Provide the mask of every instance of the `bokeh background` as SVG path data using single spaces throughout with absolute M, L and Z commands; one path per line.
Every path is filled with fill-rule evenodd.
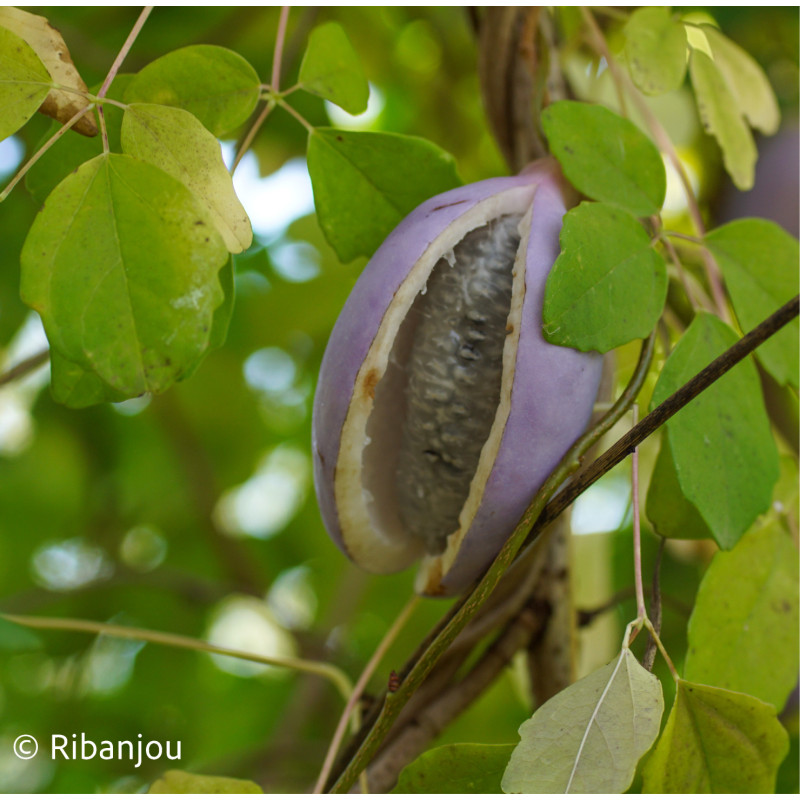
M 294 119 L 276 110 L 236 173 L 236 186 L 257 233 L 255 245 L 236 261 L 236 305 L 226 346 L 210 354 L 192 378 L 162 396 L 74 411 L 55 405 L 48 393 L 48 367 L 0 388 L 0 611 L 82 618 L 175 632 L 265 654 L 295 654 L 334 662 L 355 677 L 408 597 L 413 574 L 374 578 L 350 565 L 324 534 L 310 481 L 310 410 L 319 364 L 330 329 L 364 261 L 341 265 L 318 231 L 304 158 L 306 133 Z M 136 771 L 122 761 L 18 761 L 10 749 L 15 736 L 85 733 L 90 739 L 182 741 L 182 769 L 254 779 L 268 791 L 305 791 L 314 780 L 342 706 L 338 695 L 321 679 L 188 651 L 74 633 L 40 632 L 36 648 L 0 641 L 0 792 L 138 791 L 175 762 L 146 762 Z M 372 89 L 369 111 L 355 119 L 302 92 L 292 102 L 311 123 L 422 135 L 454 154 L 465 182 L 507 171 L 484 122 L 476 69 L 476 48 L 469 12 L 461 8 L 329 8 L 292 10 L 283 83 L 292 84 L 310 28 L 332 18 L 342 24 L 361 58 Z M 692 8 L 694 14 L 710 17 L 763 65 L 778 95 L 785 121 L 777 138 L 759 141 L 762 157 L 756 189 L 739 197 L 722 174 L 716 145 L 702 133 L 688 88 L 653 102 L 685 162 L 710 220 L 745 213 L 773 216 L 797 234 L 798 9 L 794 8 Z M 611 657 L 633 609 L 629 467 L 623 464 L 580 500 L 574 511 L 577 605 L 590 610 L 618 595 L 619 600 L 582 632 L 581 670 L 588 671 Z M 179 46 L 208 42 L 236 49 L 269 81 L 278 8 L 183 7 L 155 9 L 122 68 L 132 72 Z M 39 319 L 19 301 L 19 252 L 37 206 L 21 185 L 0 208 L 0 373 L 46 345 Z M 136 8 L 35 8 L 61 30 L 88 85 L 101 81 L 139 13 Z M 440 741 L 515 742 L 517 726 L 530 715 L 524 671 L 512 665 L 492 689 L 442 736 Z M 710 550 L 693 543 L 667 549 L 663 569 L 665 642 L 679 665 L 685 648 L 685 624 Z M 615 104 L 605 69 L 574 41 L 564 50 L 564 70 L 577 97 Z M 446 609 L 446 601 L 426 601 L 393 647 L 372 688 L 378 690 Z M 0 174 L 4 183 L 34 150 L 51 120 L 37 116 L 16 136 L 0 144 Z M 779 790 L 797 791 L 797 711 L 788 714 L 793 749 L 781 772 Z M 685 224 L 679 190 L 668 196 L 667 218 L 673 229 Z M 619 352 L 620 381 L 630 372 L 638 347 Z M 655 541 L 646 536 L 645 570 L 653 563 Z M 657 450 L 653 443 L 642 450 L 645 473 Z M 568 9 L 559 20 L 568 36 L 574 20 Z M 228 159 L 236 143 L 224 142 Z

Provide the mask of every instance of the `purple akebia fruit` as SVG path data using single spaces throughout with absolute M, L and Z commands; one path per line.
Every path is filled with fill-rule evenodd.
M 451 595 L 469 586 L 492 562 L 539 487 L 588 424 L 600 381 L 603 356 L 545 343 L 541 330 L 545 281 L 559 253 L 559 234 L 569 192 L 553 159 L 535 162 L 518 176 L 485 180 L 432 197 L 405 218 L 378 249 L 359 278 L 331 334 L 322 363 L 314 404 L 312 438 L 315 483 L 322 516 L 331 537 L 350 558 L 370 572 L 397 572 L 422 559 L 415 589 L 426 595 Z

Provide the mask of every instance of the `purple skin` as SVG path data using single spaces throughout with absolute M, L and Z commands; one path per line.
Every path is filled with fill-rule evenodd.
M 465 588 L 489 565 L 520 518 L 536 490 L 588 424 L 600 380 L 603 356 L 546 344 L 541 333 L 541 312 L 547 275 L 559 252 L 558 238 L 565 209 L 559 180 L 550 161 L 543 161 L 515 177 L 490 179 L 458 188 L 429 199 L 405 218 L 381 245 L 358 280 L 335 325 L 322 362 L 313 411 L 312 444 L 315 484 L 321 513 L 329 534 L 345 553 L 334 498 L 334 478 L 342 427 L 349 407 L 356 378 L 381 323 L 385 309 L 415 263 L 441 231 L 477 203 L 498 192 L 513 187 L 540 183 L 535 196 L 527 258 L 526 289 L 512 396 L 513 402 L 497 457 L 478 510 L 451 569 L 437 586 L 425 590 L 437 594 L 453 594 Z M 542 375 L 547 382 L 547 394 L 542 396 Z

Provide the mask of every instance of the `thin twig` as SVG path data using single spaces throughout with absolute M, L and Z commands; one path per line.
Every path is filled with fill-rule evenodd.
M 276 104 L 274 100 L 269 100 L 264 107 L 261 112 L 248 131 L 238 149 L 230 170 L 231 175 L 234 173 L 240 162 L 246 153 L 259 130 L 268 116 L 275 107 Z
M 660 588 L 660 570 L 662 558 L 666 543 L 666 539 L 661 536 L 653 570 L 653 580 L 651 592 L 651 620 L 656 633 L 660 636 L 662 621 L 662 608 Z M 642 664 L 648 671 L 652 671 L 658 644 L 650 633 L 648 639 L 642 659 Z
M 273 59 L 271 83 L 272 89 L 275 93 L 279 92 L 280 77 L 283 54 L 283 50 L 285 39 L 290 7 L 284 5 L 281 9 L 276 37 L 275 49 Z
M 45 349 L 22 361 L 0 376 L 0 386 L 5 385 L 34 371 L 48 360 L 49 356 L 49 349 Z
M 359 677 L 337 725 L 335 732 L 332 738 L 320 773 L 313 791 L 316 794 L 322 793 L 328 778 L 351 715 L 359 702 L 368 682 L 398 634 L 405 625 L 420 601 L 419 596 L 414 595 L 404 607 L 384 636 Z
M 291 115 L 311 133 L 315 130 L 314 126 L 310 123 L 298 112 L 289 104 L 278 100 L 278 104 Z
M 352 683 L 345 673 L 338 667 L 329 663 L 296 658 L 271 657 L 215 645 L 205 641 L 177 634 L 79 619 L 43 617 L 0 613 L 0 617 L 10 622 L 27 627 L 48 630 L 62 630 L 95 634 L 130 640 L 143 641 L 172 647 L 216 654 L 317 675 L 327 678 L 336 688 L 346 701 L 352 693 Z

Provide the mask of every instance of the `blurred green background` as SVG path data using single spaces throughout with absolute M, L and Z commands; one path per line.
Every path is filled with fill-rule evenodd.
M 236 305 L 227 343 L 209 356 L 193 377 L 162 396 L 71 412 L 49 397 L 47 368 L 0 389 L 0 611 L 91 619 L 179 633 L 265 654 L 295 654 L 334 662 L 355 678 L 411 591 L 412 573 L 374 579 L 353 567 L 327 538 L 319 518 L 310 477 L 310 409 L 317 372 L 329 331 L 364 261 L 341 266 L 322 238 L 313 215 L 304 163 L 305 131 L 287 115 L 275 111 L 256 140 L 252 156 L 241 165 L 237 184 L 259 234 L 252 249 L 236 260 Z M 0 792 L 138 791 L 169 767 L 253 779 L 269 791 L 303 791 L 313 782 L 342 707 L 341 700 L 323 680 L 174 649 L 73 633 L 40 632 L 40 648 L 0 649 Z M 312 122 L 422 135 L 454 154 L 465 182 L 506 172 L 484 121 L 476 72 L 476 48 L 469 14 L 462 8 L 294 8 L 290 18 L 283 86 L 293 83 L 309 29 L 332 18 L 344 25 L 372 85 L 371 109 L 361 118 L 347 119 L 314 97 L 296 94 L 291 102 Z M 174 48 L 197 43 L 221 44 L 242 54 L 269 81 L 278 8 L 155 8 L 122 69 L 131 73 Z M 627 473 L 624 463 L 576 511 L 584 535 L 576 537 L 577 605 L 590 608 L 632 585 Z M 787 135 L 797 131 L 797 8 L 715 8 L 704 11 L 765 66 L 781 103 Z M 20 185 L 0 210 L 0 372 L 44 346 L 38 318 L 19 301 L 19 251 L 38 206 Z M 60 29 L 88 86 L 101 81 L 139 13 L 136 8 L 33 8 Z M 41 739 L 82 732 L 92 739 L 182 741 L 182 762 L 147 761 L 137 770 L 120 761 L 19 761 L 10 745 L 23 732 Z M 697 178 L 705 208 L 712 217 L 733 202 L 714 144 L 702 134 L 686 88 L 653 104 Z M 522 672 L 512 668 L 440 741 L 515 742 L 517 726 L 530 715 Z M 709 551 L 695 545 L 668 549 L 664 561 L 665 643 L 680 666 L 685 646 L 685 624 Z M 582 670 L 594 668 L 612 655 L 634 607 L 628 600 L 600 617 L 583 633 Z M 378 691 L 447 607 L 444 601 L 427 600 L 396 642 L 371 688 Z M 575 92 L 584 99 L 612 99 L 604 77 L 576 42 L 566 48 L 565 69 Z M 13 140 L 0 144 L 0 172 L 5 183 L 51 123 L 38 115 Z M 796 711 L 792 751 L 781 774 L 779 790 L 797 791 Z M 631 371 L 637 347 L 620 352 L 621 381 Z M 645 570 L 654 562 L 655 541 L 646 538 Z M 682 205 L 675 201 L 673 226 L 681 226 Z M 645 465 L 657 452 L 653 443 L 642 452 Z M 752 191 L 770 193 L 769 175 Z

